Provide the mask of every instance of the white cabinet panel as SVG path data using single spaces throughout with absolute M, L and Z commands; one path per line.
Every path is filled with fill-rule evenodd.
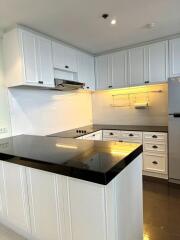
M 45 85 L 48 86 L 48 85 L 53 87 L 54 85 L 54 75 L 53 70 L 52 53 L 52 46 L 51 41 L 45 38 L 39 37 L 37 37 L 38 55 L 38 61 L 39 77 L 39 81 L 40 83 Z
M 143 157 L 144 159 L 144 171 L 153 172 L 155 172 L 165 174 L 167 173 L 167 160 L 166 156 L 162 155 L 155 155 L 147 153 L 144 153 Z
M 102 131 L 97 131 L 99 132 L 95 132 L 91 134 L 88 134 L 83 136 L 83 139 L 90 140 L 100 140 L 101 142 L 102 138 Z
M 169 48 L 170 64 L 170 76 L 172 77 L 176 76 L 180 76 L 180 38 L 178 38 L 176 39 L 170 40 L 169 42 L 170 50 Z
M 36 33 L 29 30 L 29 31 L 23 28 L 16 28 L 5 34 L 4 39 L 5 70 L 6 74 L 6 79 L 8 87 L 13 86 L 25 85 L 32 86 L 41 86 L 41 85 L 45 86 L 50 87 L 54 86 L 54 77 L 52 59 L 52 48 L 50 40 Z M 8 50 L 11 49 L 11 51 Z
M 143 135 L 143 141 L 147 143 L 155 143 L 153 144 L 160 142 L 160 143 L 164 143 L 167 144 L 167 133 L 155 132 L 144 132 Z
M 112 72 L 111 73 L 110 79 L 112 83 L 111 84 L 112 88 L 128 87 L 127 86 L 127 51 L 119 51 L 121 52 L 117 52 L 110 55 L 111 60 L 111 64 L 110 68 Z
M 96 66 L 95 64 L 96 74 L 96 89 L 105 89 L 109 88 L 110 85 L 109 80 L 109 62 L 108 55 L 104 55 L 102 56 L 96 57 L 95 62 Z
M 69 191 L 70 197 L 69 195 L 71 214 L 71 219 L 73 236 L 73 240 L 106 240 L 106 234 L 105 209 L 104 188 L 102 185 L 94 184 L 90 182 L 82 181 L 74 179 L 69 179 Z
M 38 239 L 49 240 L 62 240 L 60 231 L 59 226 L 60 226 L 59 219 L 59 212 L 58 199 L 56 179 L 56 175 L 47 172 L 29 168 L 27 170 L 27 176 L 29 192 L 29 198 L 30 210 L 32 225 L 32 235 Z
M 12 225 L 16 226 L 20 229 L 29 233 L 30 233 L 30 226 L 29 211 L 28 204 L 27 185 L 25 173 L 25 167 L 10 163 L 2 162 L 0 162 L 0 168 L 1 178 L 3 178 L 3 189 L 1 188 L 4 194 L 2 196 L 2 200 L 3 204 L 5 207 L 5 217 Z
M 78 81 L 84 83 L 85 83 L 85 89 L 95 90 L 95 80 L 94 63 L 94 57 L 84 53 L 80 52 L 79 51 L 77 55 L 78 69 Z
M 55 68 L 68 71 L 77 72 L 77 60 L 76 51 L 73 49 L 62 44 L 56 42 L 52 42 L 53 57 L 53 61 L 54 67 Z
M 22 47 L 22 53 L 24 62 L 25 80 L 26 83 L 38 83 L 39 80 L 38 75 L 38 71 L 37 66 L 38 68 L 37 51 L 37 45 L 36 36 L 32 33 L 27 31 L 21 30 L 20 31 Z
M 168 42 L 166 41 L 162 41 L 164 42 L 160 42 L 149 45 L 146 47 L 147 65 L 147 81 L 145 78 L 145 82 L 148 81 L 149 81 L 149 83 L 163 82 L 167 81 L 168 75 Z
M 143 85 L 145 80 L 144 76 L 145 72 L 145 48 L 143 47 L 137 47 L 139 48 L 134 48 L 129 50 L 128 53 L 128 66 L 129 82 L 130 86 L 137 85 Z

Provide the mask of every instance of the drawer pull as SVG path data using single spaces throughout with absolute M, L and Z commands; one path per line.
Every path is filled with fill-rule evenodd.
M 123 142 L 123 140 L 119 140 L 119 142 Z
M 157 135 L 153 135 L 152 138 L 158 138 Z
M 156 161 L 151 162 L 155 165 L 157 165 L 159 163 Z
M 65 65 L 65 68 L 68 69 L 70 67 L 67 65 Z
M 133 137 L 135 135 L 133 134 L 129 134 L 130 137 Z
M 38 81 L 39 84 L 43 84 L 43 81 Z
M 95 134 L 91 135 L 94 137 L 95 137 Z
M 111 84 L 110 86 L 107 87 L 112 88 Z
M 108 135 L 114 135 L 112 132 Z
M 159 147 L 155 145 L 153 146 L 152 147 L 152 148 L 157 149 Z

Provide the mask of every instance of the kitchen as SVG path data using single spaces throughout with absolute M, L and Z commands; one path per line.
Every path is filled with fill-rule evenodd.
M 177 227 L 180 221 L 177 216 L 180 210 L 178 203 L 180 195 L 179 185 L 180 173 L 178 142 L 179 138 L 178 123 L 180 99 L 178 95 L 180 70 L 180 31 L 174 19 L 174 30 L 167 24 L 167 32 L 163 33 L 159 23 L 143 21 L 144 25 L 138 31 L 142 32 L 138 40 L 136 31 L 134 33 L 134 43 L 128 36 L 125 41 L 116 33 L 121 18 L 103 10 L 93 21 L 97 22 L 95 29 L 110 30 L 107 39 L 101 46 L 98 36 L 96 46 L 93 38 L 82 41 L 75 39 L 78 35 L 73 31 L 74 40 L 69 36 L 65 42 L 61 41 L 67 33 L 53 33 L 52 29 L 34 26 L 27 21 L 10 19 L 14 24 L 2 24 L 2 37 L 0 41 L 0 89 L 1 93 L 0 122 L 0 191 L 2 238 L 13 239 L 68 239 L 77 240 L 84 239 L 113 240 L 128 239 L 143 239 L 143 213 L 144 215 L 144 239 L 180 239 L 180 233 Z M 107 44 L 111 38 L 118 39 L 117 43 Z M 177 8 L 174 0 L 171 10 L 174 14 Z M 142 199 L 142 189 L 144 193 L 144 210 Z M 8 15 L 2 13 L 5 22 Z M 22 236 L 14 235 L 14 231 Z M 174 208 L 167 208 L 171 204 Z M 84 10 L 88 8 L 83 4 Z M 82 30 L 81 36 L 85 37 Z

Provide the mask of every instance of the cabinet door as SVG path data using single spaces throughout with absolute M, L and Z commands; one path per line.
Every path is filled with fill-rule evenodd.
M 57 240 L 61 239 L 60 236 L 60 232 L 59 225 L 60 227 L 59 218 L 59 210 L 60 204 L 58 204 L 58 199 L 56 179 L 56 175 L 51 173 L 34 169 L 27 168 L 27 177 L 29 193 L 29 197 L 30 211 L 32 226 L 32 234 L 35 238 L 39 239 L 48 240 Z
M 37 45 L 36 36 L 32 33 L 27 31 L 21 30 L 20 31 L 21 40 L 22 46 L 22 54 L 24 66 L 25 79 L 25 83 L 31 83 L 31 84 L 35 83 L 37 84 L 39 80 L 38 77 L 38 71 L 37 66 L 38 68 L 37 51 Z
M 73 72 L 77 72 L 77 60 L 76 51 L 73 49 L 65 46 L 59 43 L 53 42 L 52 44 L 53 56 L 53 60 L 54 68 L 60 69 Z
M 105 209 L 105 201 L 104 188 L 102 185 L 94 184 L 90 182 L 82 181 L 76 180 L 78 179 L 69 178 L 68 184 L 69 190 L 69 195 L 71 223 L 71 227 L 73 236 L 73 240 L 103 240 L 107 239 L 106 232 L 106 225 L 105 218 L 106 214 Z
M 78 81 L 84 83 L 85 83 L 85 89 L 95 90 L 95 81 L 94 64 L 94 57 L 84 53 L 80 52 L 79 52 L 77 57 L 78 65 Z
M 171 77 L 180 76 L 180 38 L 175 39 L 171 40 L 169 42 L 170 50 L 169 48 L 170 52 L 169 54 L 170 56 L 170 75 Z
M 127 87 L 127 51 L 121 51 L 119 52 L 118 52 L 111 54 L 111 62 L 109 62 L 111 71 L 111 75 L 110 76 L 112 83 L 112 88 L 116 88 Z
M 108 55 L 104 55 L 102 56 L 96 57 L 95 61 L 96 73 L 96 89 L 107 89 L 112 87 L 110 82 L 109 81 L 109 59 Z
M 128 53 L 128 74 L 129 82 L 130 86 L 143 85 L 144 83 L 144 79 L 145 55 L 145 51 L 144 47 L 137 47 L 139 48 L 134 48 L 129 50 Z
M 54 75 L 53 71 L 52 54 L 52 48 L 51 41 L 45 38 L 41 37 L 37 37 L 38 55 L 38 62 L 39 78 L 40 84 L 48 86 L 54 86 Z
M 26 178 L 25 167 L 10 163 L 2 162 L 0 162 L 0 170 L 1 176 L 3 179 L 3 187 L 2 202 L 4 202 L 5 209 L 5 215 L 4 215 L 8 222 L 22 230 L 30 233 L 30 228 L 29 209 L 28 202 L 27 185 Z
M 154 83 L 163 82 L 167 81 L 168 75 L 168 42 L 166 41 L 162 41 L 164 42 L 160 42 L 153 44 L 152 44 L 146 47 L 147 57 L 147 76 L 148 74 L 147 78 L 149 82 L 150 83 Z M 147 81 L 146 78 L 145 81 Z

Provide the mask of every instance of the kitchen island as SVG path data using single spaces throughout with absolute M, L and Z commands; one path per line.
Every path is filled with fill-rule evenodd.
M 47 137 L 23 135 L 0 140 L 0 219 L 2 223 L 8 226 L 29 239 L 50 240 L 126 240 L 130 239 L 139 240 L 143 239 L 142 175 L 142 145 L 134 143 L 128 143 L 78 140 L 65 138 Z

